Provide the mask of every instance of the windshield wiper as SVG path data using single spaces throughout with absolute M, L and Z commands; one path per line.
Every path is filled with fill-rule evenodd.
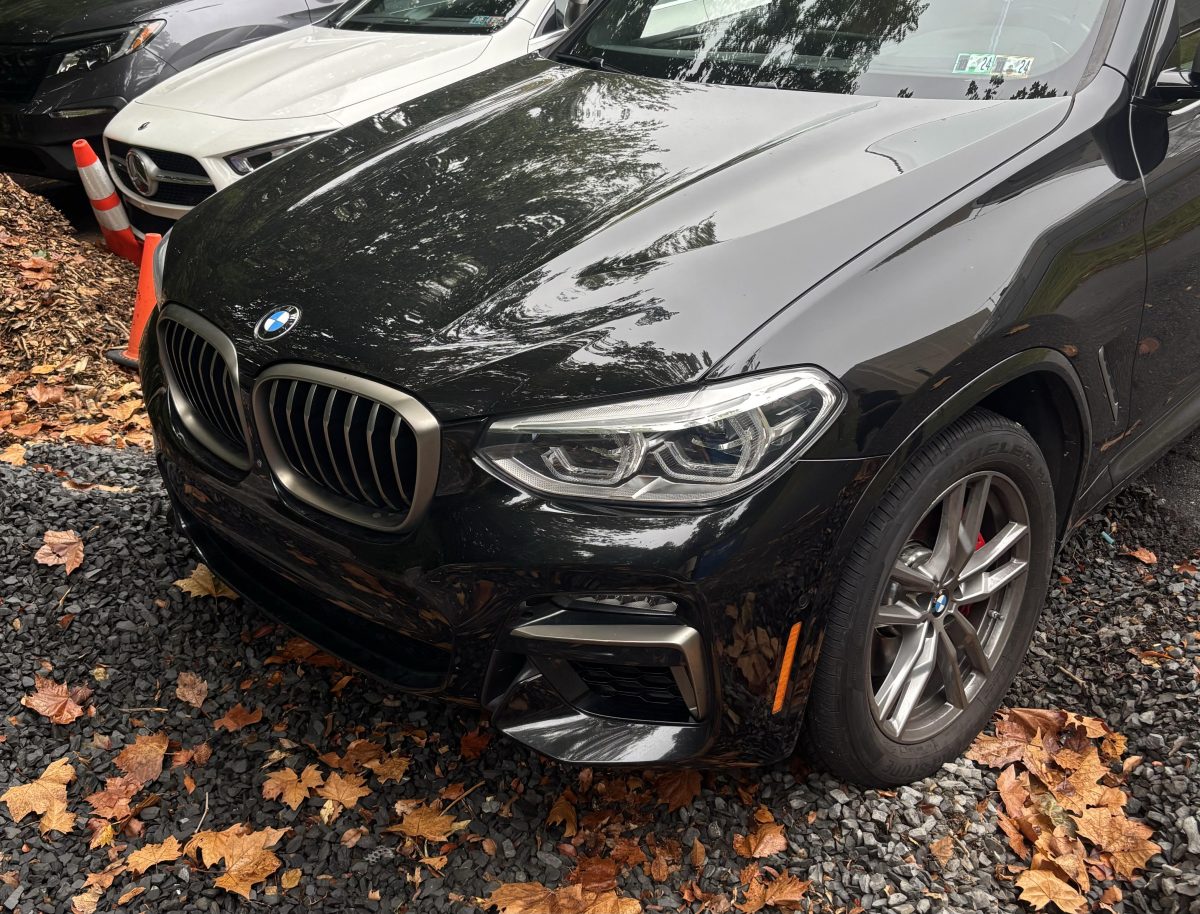
M 561 52 L 550 55 L 551 59 L 590 69 L 611 72 L 633 75 L 631 71 L 612 65 L 599 56 L 588 57 Z

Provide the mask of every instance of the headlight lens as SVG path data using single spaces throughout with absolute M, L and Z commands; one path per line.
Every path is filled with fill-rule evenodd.
M 170 238 L 170 230 L 162 237 L 154 253 L 152 263 L 152 272 L 156 301 L 160 305 L 164 302 L 163 287 L 163 271 Z
M 247 175 L 269 163 L 327 134 L 329 131 L 291 138 L 268 145 L 250 149 L 228 156 L 226 160 L 232 169 L 240 175 Z
M 140 23 L 122 31 L 100 36 L 93 43 L 65 52 L 55 72 L 61 74 L 72 72 L 85 72 L 135 52 L 150 42 L 161 30 L 166 21 L 156 20 L 150 22 Z
M 478 453 L 495 472 L 524 488 L 547 495 L 639 504 L 693 505 L 722 500 L 770 478 L 797 457 L 835 420 L 847 397 L 838 382 L 817 368 L 802 368 L 750 376 L 704 386 L 699 390 L 496 421 L 488 427 Z

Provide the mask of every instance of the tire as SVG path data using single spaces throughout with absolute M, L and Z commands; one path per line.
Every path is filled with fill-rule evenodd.
M 897 786 L 926 777 L 962 754 L 998 707 L 1018 671 L 1031 640 L 1048 589 L 1056 538 L 1056 511 L 1052 479 L 1039 446 L 1022 427 L 990 411 L 976 409 L 937 435 L 907 463 L 871 516 L 844 569 L 829 608 L 821 651 L 807 707 L 801 743 L 810 758 L 839 778 L 867 786 Z M 978 537 L 968 544 L 976 517 L 980 518 Z

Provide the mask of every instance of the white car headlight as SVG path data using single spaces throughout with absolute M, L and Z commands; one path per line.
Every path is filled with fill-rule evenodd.
M 162 19 L 136 24 L 127 29 L 99 36 L 92 42 L 81 47 L 65 52 L 54 73 L 85 72 L 135 52 L 149 43 L 165 24 Z
M 240 175 L 248 175 L 260 168 L 315 140 L 327 135 L 328 131 L 293 138 L 246 150 L 227 156 L 226 160 L 232 169 Z
M 846 395 L 839 383 L 818 368 L 801 368 L 748 376 L 703 386 L 696 390 L 494 421 L 487 429 L 478 452 L 487 466 L 500 476 L 528 490 L 552 496 L 639 504 L 694 505 L 723 500 L 778 474 L 828 428 L 846 403 Z

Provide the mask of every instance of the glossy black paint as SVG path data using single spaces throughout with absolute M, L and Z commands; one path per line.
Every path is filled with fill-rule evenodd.
M 283 495 L 260 464 L 243 477 L 206 459 L 171 418 L 151 330 L 141 366 L 164 475 L 186 529 L 221 575 L 304 632 L 411 689 L 489 705 L 500 728 L 554 756 L 581 761 L 767 762 L 791 751 L 821 641 L 824 607 L 861 526 L 908 456 L 946 425 L 980 404 L 1024 423 L 1039 441 L 1055 475 L 1062 533 L 1200 418 L 1192 266 L 1200 250 L 1191 112 L 1161 105 L 1139 88 L 1141 62 L 1163 59 L 1150 0 L 1125 0 L 1084 83 L 1068 97 L 991 103 L 837 96 L 663 82 L 524 58 L 317 141 L 206 202 L 174 229 L 165 271 L 165 298 L 198 310 L 236 342 L 244 398 L 256 374 L 280 359 L 310 362 L 373 377 L 418 395 L 446 427 L 439 493 L 424 523 L 406 537 L 376 536 L 312 514 Z M 478 469 L 470 450 L 488 417 L 801 364 L 818 364 L 842 380 L 851 402 L 834 427 L 779 480 L 736 503 L 702 511 L 664 511 L 553 503 L 519 492 Z M 695 727 L 617 726 L 575 710 L 536 676 L 501 677 L 496 650 L 527 600 L 551 593 L 625 590 L 676 595 L 683 618 L 704 634 L 717 713 Z M 303 322 L 277 342 L 257 341 L 251 331 L 266 309 L 297 304 Z M 770 713 L 785 640 L 794 623 L 801 623 L 800 649 L 781 713 Z M 389 669 L 368 632 L 395 637 L 435 669 Z
M 0 5 L 0 53 L 22 47 L 36 50 L 78 45 L 79 36 L 100 33 L 151 20 L 165 20 L 163 30 L 141 50 L 87 72 L 57 75 L 47 72 L 34 96 L 27 101 L 0 101 L 0 170 L 38 174 L 56 178 L 75 179 L 71 142 L 82 137 L 91 140 L 96 149 L 111 113 L 66 119 L 52 117 L 52 113 L 71 108 L 109 108 L 114 111 L 168 77 L 208 57 L 278 32 L 308 23 L 338 6 L 329 0 L 87 0 L 8 0 Z

